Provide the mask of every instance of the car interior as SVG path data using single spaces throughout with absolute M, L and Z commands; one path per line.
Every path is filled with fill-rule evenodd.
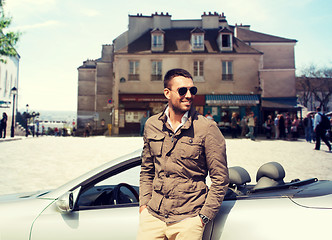
M 93 181 L 85 186 L 79 195 L 75 208 L 77 209 L 92 209 L 109 207 L 128 206 L 138 206 L 139 198 L 139 184 L 137 176 L 139 176 L 140 167 L 140 163 L 138 160 L 136 163 L 123 171 L 119 171 L 115 173 L 110 172 L 99 179 Z M 287 183 L 284 182 L 285 175 L 285 171 L 281 164 L 274 162 L 268 162 L 259 168 L 256 175 L 256 184 L 252 184 L 250 175 L 245 169 L 239 166 L 229 167 L 229 177 L 230 181 L 229 188 L 225 197 L 225 200 L 235 200 L 260 197 L 279 197 L 294 193 L 297 189 L 300 186 L 314 182 L 319 180 L 315 178 L 302 181 L 298 179 L 293 180 Z M 129 180 L 128 175 L 133 178 Z M 126 173 L 125 177 L 121 174 Z
M 229 168 L 229 176 L 230 182 L 228 191 L 225 197 L 225 200 L 230 199 L 235 199 L 261 197 L 264 195 L 269 197 L 274 196 L 280 196 L 285 195 L 285 191 L 291 194 L 295 191 L 297 191 L 297 187 L 318 181 L 318 179 L 314 178 L 303 180 L 295 179 L 290 182 L 286 183 L 284 182 L 285 172 L 284 168 L 280 163 L 276 162 L 268 162 L 261 166 L 258 170 L 256 176 L 256 184 L 251 184 L 251 179 L 249 174 L 244 168 L 237 166 Z

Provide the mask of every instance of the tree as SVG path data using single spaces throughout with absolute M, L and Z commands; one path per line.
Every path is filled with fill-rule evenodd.
M 6 60 L 2 57 L 5 56 L 16 56 L 17 54 L 15 47 L 19 39 L 20 33 L 18 32 L 8 31 L 8 27 L 10 26 L 12 18 L 6 16 L 4 10 L 3 6 L 4 8 L 5 1 L 4 0 L 0 0 L 0 62 L 6 62 Z
M 302 93 L 299 98 L 303 103 L 304 106 L 307 107 L 307 103 L 313 95 L 316 101 L 318 101 L 320 105 L 319 106 L 326 111 L 327 110 L 327 106 L 329 102 L 332 95 L 332 68 L 318 68 L 313 65 L 302 70 L 302 75 L 298 79 L 297 83 L 298 85 L 298 89 L 300 89 Z

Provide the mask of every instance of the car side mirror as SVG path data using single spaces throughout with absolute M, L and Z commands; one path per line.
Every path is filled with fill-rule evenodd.
M 73 192 L 69 191 L 70 192 L 67 192 L 60 197 L 59 198 L 56 202 L 56 205 L 58 209 L 62 212 L 71 212 L 73 210 L 74 206 L 74 201 Z

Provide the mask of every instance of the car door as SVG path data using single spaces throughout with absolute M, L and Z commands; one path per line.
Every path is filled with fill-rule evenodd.
M 124 239 L 135 239 L 138 227 L 139 216 L 138 199 L 131 197 L 134 201 L 128 203 L 108 204 L 100 204 L 99 197 L 104 192 L 121 183 L 126 183 L 138 190 L 139 174 L 139 165 L 119 173 L 117 172 L 115 176 L 112 175 L 106 178 L 102 177 L 82 194 L 78 195 L 77 202 L 88 207 L 84 206 L 77 207 L 71 212 L 61 212 L 56 205 L 56 200 L 48 208 L 43 211 L 33 224 L 30 239 L 33 240 L 50 240 L 61 239 L 80 240 L 89 239 L 98 240 L 115 239 L 119 240 Z M 125 186 L 121 191 L 129 195 L 128 190 Z M 98 205 L 91 204 L 87 204 L 87 199 L 93 203 L 99 202 Z M 89 180 L 85 183 L 89 185 Z
M 78 240 L 91 239 L 95 240 L 126 239 L 135 239 L 138 226 L 138 207 L 121 207 L 93 210 L 76 211 L 69 213 L 64 213 L 62 214 L 57 211 L 55 206 L 51 206 L 52 210 L 45 211 L 34 223 L 31 235 L 31 240 L 46 240 L 44 239 L 53 240 L 57 239 L 66 240 Z

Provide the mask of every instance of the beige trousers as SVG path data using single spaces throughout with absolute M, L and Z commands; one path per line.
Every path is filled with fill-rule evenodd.
M 138 234 L 137 235 L 137 240 L 167 240 L 165 239 L 172 240 L 202 240 L 203 233 L 204 231 L 204 227 L 199 216 L 194 217 L 185 219 L 179 222 L 173 223 L 168 224 L 153 216 L 149 213 L 147 209 L 144 209 L 140 214 Z

